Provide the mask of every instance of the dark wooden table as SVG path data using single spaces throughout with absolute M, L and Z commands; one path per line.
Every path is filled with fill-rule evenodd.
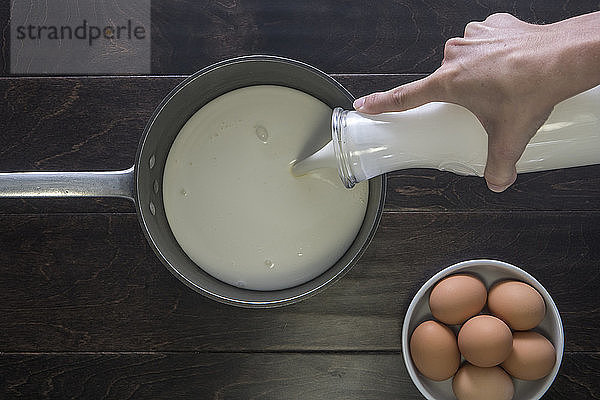
M 158 261 L 144 239 L 131 203 L 119 199 L 0 200 L 0 398 L 95 398 L 328 399 L 415 399 L 422 398 L 409 378 L 402 359 L 400 334 L 404 314 L 413 295 L 428 278 L 444 267 L 465 259 L 492 258 L 514 263 L 534 275 L 552 294 L 561 312 L 567 341 L 560 374 L 545 399 L 600 399 L 600 211 L 600 165 L 521 175 L 514 186 L 501 195 L 488 192 L 482 179 L 426 170 L 407 170 L 389 174 L 385 213 L 371 246 L 353 270 L 326 291 L 299 304 L 272 310 L 250 310 L 227 306 L 202 297 L 176 280 Z M 126 168 L 133 164 L 138 139 L 155 106 L 185 76 L 209 64 L 233 56 L 262 53 L 293 57 L 330 73 L 357 96 L 423 77 L 440 65 L 444 40 L 461 34 L 465 24 L 498 11 L 510 12 L 530 22 L 547 23 L 599 9 L 597 0 L 353 1 L 157 0 L 152 3 L 152 76 L 17 77 L 9 75 L 9 1 L 0 4 L 1 35 L 0 82 L 0 171 L 106 170 Z

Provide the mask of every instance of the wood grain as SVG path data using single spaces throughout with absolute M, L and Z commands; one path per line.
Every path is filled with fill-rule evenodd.
M 127 77 L 83 78 L 20 78 L 0 79 L 0 118 L 6 123 L 0 133 L 0 140 L 5 144 L 0 150 L 0 171 L 104 170 L 128 168 L 134 163 L 138 142 L 147 121 L 164 96 L 181 81 L 184 77 Z M 501 195 L 488 191 L 482 179 L 474 177 L 461 177 L 453 174 L 430 170 L 406 170 L 389 174 L 386 209 L 392 211 L 417 210 L 421 211 L 518 210 L 600 210 L 600 165 L 520 175 L 514 186 Z M 113 212 L 134 212 L 133 207 L 127 200 L 111 199 L 70 199 L 66 200 L 30 199 L 26 200 L 0 199 L 0 213 Z M 375 91 L 384 90 L 425 76 L 409 74 L 405 75 L 335 75 L 336 79 L 358 96 Z
M 133 165 L 138 142 L 144 128 L 156 106 L 181 79 L 130 78 L 60 78 L 0 79 L 0 115 L 4 123 L 0 138 L 5 145 L 0 150 L 0 170 L 9 171 L 61 170 L 67 168 L 73 170 L 92 170 L 125 169 Z
M 407 373 L 400 353 L 367 354 L 225 353 L 124 353 L 76 354 L 5 354 L 0 359 L 0 368 L 3 372 L 0 385 L 6 399 L 19 398 L 35 393 L 38 399 L 160 399 L 164 398 L 179 399 L 328 399 L 423 399 Z M 600 353 L 568 353 L 564 355 L 560 374 L 543 399 L 548 400 L 561 399 L 581 400 L 600 399 L 600 391 L 595 381 L 600 371 Z
M 192 291 L 175 279 L 159 262 L 146 243 L 134 214 L 30 215 L 0 215 L 0 327 L 0 351 L 44 352 L 59 349 L 63 351 L 302 351 L 358 350 L 363 351 L 399 350 L 403 317 L 412 298 L 421 285 L 440 269 L 458 261 L 477 258 L 495 258 L 516 264 L 534 275 L 551 293 L 562 315 L 568 351 L 600 351 L 595 321 L 600 318 L 600 313 L 593 294 L 600 290 L 600 213 L 461 213 L 385 213 L 378 232 L 366 253 L 350 273 L 319 295 L 292 306 L 269 310 L 247 310 L 219 304 Z
M 497 12 L 509 12 L 526 21 L 536 23 L 548 23 L 584 13 L 598 10 L 597 1 L 533 0 L 515 2 L 504 0 L 475 0 L 452 2 L 442 0 L 403 2 L 391 0 L 373 0 L 341 3 L 333 0 L 279 1 L 275 4 L 258 0 L 197 1 L 193 0 L 152 1 L 151 14 L 152 59 L 150 68 L 154 74 L 189 74 L 205 66 L 227 58 L 250 54 L 270 54 L 294 58 L 312 64 L 330 73 L 429 73 L 439 66 L 443 57 L 443 44 L 449 38 L 462 35 L 465 25 L 472 20 L 483 20 L 490 14 Z M 9 25 L 10 9 L 8 0 L 0 4 L 0 17 L 1 75 L 9 75 L 10 30 Z

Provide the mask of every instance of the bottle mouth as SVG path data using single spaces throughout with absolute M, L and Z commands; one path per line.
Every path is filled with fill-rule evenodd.
M 350 189 L 354 187 L 357 182 L 356 178 L 352 172 L 349 161 L 349 156 L 344 148 L 344 144 L 343 131 L 346 125 L 346 116 L 348 111 L 340 107 L 335 107 L 332 114 L 331 130 L 332 140 L 337 162 L 339 177 L 346 188 Z

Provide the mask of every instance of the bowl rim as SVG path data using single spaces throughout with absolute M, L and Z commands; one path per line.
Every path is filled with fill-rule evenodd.
M 542 296 L 546 303 L 547 311 L 553 314 L 558 324 L 558 338 L 557 343 L 553 343 L 556 353 L 556 361 L 551 373 L 545 377 L 545 383 L 534 395 L 530 400 L 537 400 L 541 398 L 553 383 L 557 375 L 560 368 L 564 351 L 564 331 L 561 317 L 557 307 L 554 301 L 548 292 L 538 280 L 524 270 L 512 264 L 503 261 L 491 259 L 473 259 L 459 262 L 443 269 L 435 274 L 423 284 L 414 296 L 408 308 L 403 322 L 402 333 L 402 353 L 405 365 L 411 379 L 423 396 L 430 400 L 437 400 L 429 390 L 421 383 L 421 379 L 412 362 L 409 349 L 409 327 L 410 321 L 418 302 L 434 284 L 443 278 L 467 268 L 479 265 L 486 266 L 494 266 L 513 271 L 529 284 L 533 286 Z

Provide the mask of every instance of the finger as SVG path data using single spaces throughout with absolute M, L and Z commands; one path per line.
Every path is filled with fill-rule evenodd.
M 402 111 L 417 107 L 430 102 L 440 100 L 440 86 L 434 73 L 429 76 L 420 80 L 403 85 L 385 92 L 374 93 L 357 99 L 353 104 L 355 109 L 360 112 L 368 114 L 376 114 L 384 112 L 398 111 Z
M 525 149 L 526 143 L 522 144 L 518 142 L 512 141 L 510 136 L 497 134 L 491 135 L 488 134 L 488 148 L 487 161 L 484 173 L 484 177 L 489 189 L 495 192 L 502 192 L 515 182 L 517 177 L 516 164 Z
M 490 15 L 485 19 L 484 23 L 490 26 L 501 27 L 505 27 L 510 24 L 516 21 L 521 21 L 511 14 L 507 13 L 495 13 Z
M 474 36 L 480 32 L 482 32 L 481 31 L 483 27 L 483 23 L 481 22 L 473 21 L 468 23 L 465 27 L 463 37 L 466 38 Z
M 517 177 L 516 164 L 523 154 L 528 144 L 542 125 L 546 122 L 553 110 L 553 106 L 536 111 L 531 111 L 524 113 L 529 116 L 526 121 L 521 123 L 517 122 L 509 123 L 505 122 L 501 125 L 480 119 L 480 121 L 488 134 L 488 150 L 487 161 L 484 176 L 489 188 L 496 192 L 501 192 L 514 183 Z

